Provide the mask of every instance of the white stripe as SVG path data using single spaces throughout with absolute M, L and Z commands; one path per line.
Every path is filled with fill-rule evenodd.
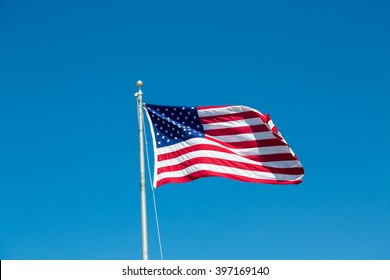
M 200 151 L 196 151 L 184 154 L 176 158 L 164 160 L 159 162 L 159 167 L 164 167 L 178 164 L 179 163 L 183 162 L 196 158 L 209 158 L 224 159 L 238 162 L 255 164 L 260 165 L 260 163 L 253 161 L 237 155 L 231 154 L 216 151 L 212 151 L 198 150 Z
M 263 116 L 265 115 L 263 114 L 258 111 L 246 106 L 239 105 L 237 106 L 230 106 L 218 108 L 200 109 L 198 109 L 198 113 L 199 117 L 203 117 L 220 115 L 233 114 L 237 113 L 250 111 L 254 111 L 258 113 Z
M 222 122 L 218 122 L 207 124 L 202 124 L 203 127 L 205 131 L 215 129 L 226 128 L 252 126 L 257 125 L 261 125 L 265 123 L 259 118 L 250 118 L 248 119 L 242 120 L 238 120 Z
M 261 155 L 280 154 L 290 154 L 290 148 L 287 146 L 269 146 L 271 147 L 254 148 L 250 148 L 242 149 L 241 148 L 239 153 L 245 155 Z
M 283 168 L 287 168 L 302 167 L 299 161 L 295 160 L 296 161 L 286 161 L 266 162 L 262 163 L 257 161 L 251 160 L 239 155 L 235 154 L 231 154 L 217 151 L 213 151 L 199 150 L 200 151 L 195 151 L 184 154 L 172 159 L 163 160 L 159 162 L 159 167 L 163 167 L 175 165 L 196 158 L 210 158 L 223 159 L 231 161 L 257 165 L 258 166 L 268 167 Z
M 303 174 L 299 175 L 290 175 L 280 174 L 265 172 L 245 170 L 237 168 L 223 166 L 211 164 L 196 164 L 181 170 L 170 172 L 164 172 L 157 175 L 157 181 L 161 180 L 165 178 L 176 178 L 185 177 L 197 171 L 205 170 L 206 171 L 211 171 L 233 175 L 237 175 L 252 179 L 278 180 L 298 180 L 303 178 Z
M 157 154 L 160 155 L 167 153 L 174 152 L 179 150 L 185 148 L 198 144 L 208 144 L 224 148 L 229 150 L 237 154 L 246 156 L 259 155 L 278 154 L 291 153 L 289 146 L 273 146 L 269 147 L 251 148 L 236 149 L 228 148 L 220 144 L 205 138 L 192 138 L 169 146 L 157 148 Z
M 264 162 L 260 163 L 263 165 L 261 166 L 267 167 L 284 168 L 301 168 L 302 166 L 302 165 L 299 160 L 286 160 L 284 161 Z
M 209 136 L 224 142 L 229 143 L 237 142 L 250 141 L 260 140 L 271 139 L 275 139 L 275 137 L 272 132 L 258 132 L 254 133 L 245 133 L 233 135 L 219 136 Z

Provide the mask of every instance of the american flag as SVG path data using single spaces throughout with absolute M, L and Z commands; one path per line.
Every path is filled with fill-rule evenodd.
M 147 114 L 151 127 L 153 137 L 155 161 L 154 182 L 154 188 L 169 183 L 185 183 L 203 177 L 215 176 L 248 182 L 276 184 L 297 184 L 301 182 L 304 174 L 303 167 L 268 115 L 263 114 L 257 110 L 244 106 L 200 106 L 196 107 L 180 106 L 165 106 L 145 104 Z

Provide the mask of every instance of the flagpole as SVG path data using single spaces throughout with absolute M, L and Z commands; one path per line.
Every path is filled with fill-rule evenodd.
M 143 84 L 141 80 L 137 81 L 137 83 L 139 90 L 135 93 L 135 97 L 137 97 L 138 107 L 138 123 L 139 143 L 140 165 L 140 195 L 141 217 L 141 223 L 142 245 L 142 260 L 148 260 L 148 245 L 147 222 L 146 200 L 145 179 L 145 175 L 144 156 L 143 123 L 143 115 L 142 106 L 143 108 L 142 98 L 143 92 L 142 94 L 141 88 Z

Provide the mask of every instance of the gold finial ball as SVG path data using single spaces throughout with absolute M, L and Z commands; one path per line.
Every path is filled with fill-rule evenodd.
M 144 86 L 143 85 L 143 82 L 140 80 L 137 81 L 137 86 L 140 87 Z

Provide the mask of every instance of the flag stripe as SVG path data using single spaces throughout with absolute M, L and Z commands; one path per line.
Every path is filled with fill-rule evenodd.
M 301 179 L 304 175 L 295 175 L 277 174 L 268 172 L 256 171 L 251 171 L 243 169 L 233 167 L 229 166 L 225 166 L 213 164 L 205 164 L 201 163 L 199 164 L 195 164 L 187 168 L 180 170 L 162 173 L 157 175 L 158 180 L 166 178 L 177 178 L 189 176 L 191 174 L 198 171 L 214 171 L 227 176 L 225 177 L 234 176 L 240 176 L 241 178 L 254 179 L 263 179 L 280 181 L 285 180 L 296 181 Z
M 195 149 L 190 149 L 192 150 L 187 152 L 181 151 L 182 152 L 179 156 L 170 158 L 166 158 L 165 160 L 160 160 L 159 167 L 164 167 L 168 166 L 182 163 L 190 159 L 195 158 L 206 158 L 221 159 L 230 160 L 236 162 L 240 162 L 248 164 L 254 164 L 257 166 L 271 167 L 278 168 L 278 167 L 283 168 L 288 168 L 301 167 L 301 165 L 295 160 L 279 162 L 276 161 L 272 162 L 264 162 L 264 163 L 245 157 L 236 154 L 228 150 L 223 151 L 219 150 L 199 150 L 199 147 L 195 147 Z M 282 168 L 280 173 L 284 173 L 283 172 Z
M 209 139 L 214 142 L 218 143 L 223 146 L 234 149 L 256 148 L 260 148 L 265 152 L 264 148 L 273 146 L 274 149 L 268 153 L 275 153 L 290 152 L 289 148 L 288 150 L 282 147 L 288 145 L 284 142 L 283 142 L 278 139 L 269 139 L 259 140 L 247 141 L 229 142 L 229 143 L 221 141 L 218 139 L 214 137 L 208 136 L 206 134 L 206 139 Z
M 222 128 L 216 128 L 212 129 L 208 128 L 207 129 L 203 126 L 205 131 L 207 131 L 207 134 L 211 136 L 217 136 L 232 135 L 244 133 L 249 133 L 264 132 L 269 131 L 269 128 L 264 124 L 258 124 L 260 125 L 256 125 L 248 126 L 250 125 L 242 126 L 236 126 L 230 127 L 226 126 Z
M 180 171 L 187 168 L 197 164 L 210 164 L 229 167 L 240 169 L 242 170 L 258 172 L 259 171 L 263 172 L 276 174 L 281 175 L 301 175 L 303 170 L 302 167 L 296 167 L 288 166 L 287 168 L 277 167 L 263 166 L 259 163 L 254 162 L 250 163 L 250 161 L 246 162 L 241 161 L 236 161 L 231 158 L 236 158 L 234 157 L 229 158 L 220 153 L 213 153 L 215 154 L 210 153 L 207 157 L 203 155 L 204 156 L 194 155 L 192 154 L 184 156 L 177 160 L 180 162 L 170 160 L 166 162 L 162 162 L 157 170 L 157 174 L 160 174 L 166 172 Z M 187 160 L 182 160 L 187 156 L 190 158 Z M 193 153 L 197 155 L 197 152 Z
M 227 149 L 236 154 L 243 156 L 261 156 L 277 154 L 273 157 L 271 161 L 277 160 L 278 154 L 282 154 L 291 155 L 290 148 L 287 146 L 278 146 L 247 148 L 235 148 L 228 144 L 224 145 L 218 141 L 207 138 L 197 138 L 188 140 L 180 143 L 174 144 L 168 147 L 164 147 L 158 148 L 157 154 L 158 156 L 158 161 L 163 160 L 166 158 L 172 158 L 176 157 L 182 153 L 184 153 L 188 150 L 192 149 L 219 150 L 225 151 Z M 291 161 L 291 156 L 287 158 Z
M 229 108 L 234 106 L 218 105 L 220 106 L 216 105 L 218 106 L 197 106 L 198 112 L 211 112 L 216 109 L 224 109 Z M 209 114 L 213 114 L 215 113 L 211 113 Z
M 202 124 L 206 124 L 222 122 L 227 122 L 235 120 L 251 119 L 255 118 L 259 118 L 259 115 L 255 112 L 251 111 L 247 111 L 245 112 L 241 112 L 223 115 L 219 115 L 201 116 L 200 114 L 201 122 Z
M 253 155 L 245 156 L 249 159 L 250 159 L 262 162 L 275 162 L 279 161 L 280 162 L 293 160 L 297 160 L 297 158 L 293 155 L 290 153 L 283 153 L 279 154 L 271 154 L 257 155 Z
M 215 138 L 223 142 L 229 143 L 244 142 L 249 142 L 259 140 L 275 139 L 275 137 L 273 133 L 269 131 L 264 131 L 266 132 L 247 133 L 219 136 L 215 136 Z
M 259 114 L 264 122 L 266 122 L 266 116 L 260 112 L 251 108 L 244 106 L 237 105 L 235 106 L 208 106 L 210 107 L 203 106 L 199 106 L 197 107 L 198 113 L 201 118 L 210 116 L 219 115 L 225 115 L 232 114 L 240 112 L 253 112 L 253 111 Z
M 174 177 L 162 178 L 157 181 L 156 187 L 159 187 L 165 184 L 172 183 L 186 183 L 200 178 L 209 177 L 221 177 L 241 181 L 254 183 L 273 184 L 283 185 L 290 184 L 298 184 L 302 182 L 302 179 L 294 180 L 280 180 L 280 181 L 272 179 L 261 179 L 249 178 L 235 174 L 230 174 L 222 173 L 210 170 L 199 170 L 187 175 L 183 177 Z
M 222 129 L 238 127 L 251 127 L 256 126 L 263 125 L 268 129 L 266 130 L 270 130 L 264 122 L 258 118 L 251 118 L 247 119 L 241 119 L 228 121 L 222 122 L 206 123 L 208 124 L 202 123 L 202 125 L 205 131 L 209 131 L 217 129 Z
M 157 156 L 158 161 L 162 162 L 166 160 L 178 158 L 180 155 L 189 153 L 200 150 L 203 151 L 217 151 L 230 154 L 235 154 L 241 157 L 248 159 L 252 161 L 267 163 L 268 162 L 279 162 L 277 161 L 288 162 L 292 161 L 296 162 L 296 158 L 290 153 L 278 154 L 273 154 L 265 155 L 255 154 L 248 152 L 248 149 L 240 150 L 232 150 L 222 146 L 207 144 L 197 144 L 193 145 L 190 145 L 183 148 L 178 152 L 177 151 L 164 153 Z M 268 164 L 265 166 L 269 166 Z

